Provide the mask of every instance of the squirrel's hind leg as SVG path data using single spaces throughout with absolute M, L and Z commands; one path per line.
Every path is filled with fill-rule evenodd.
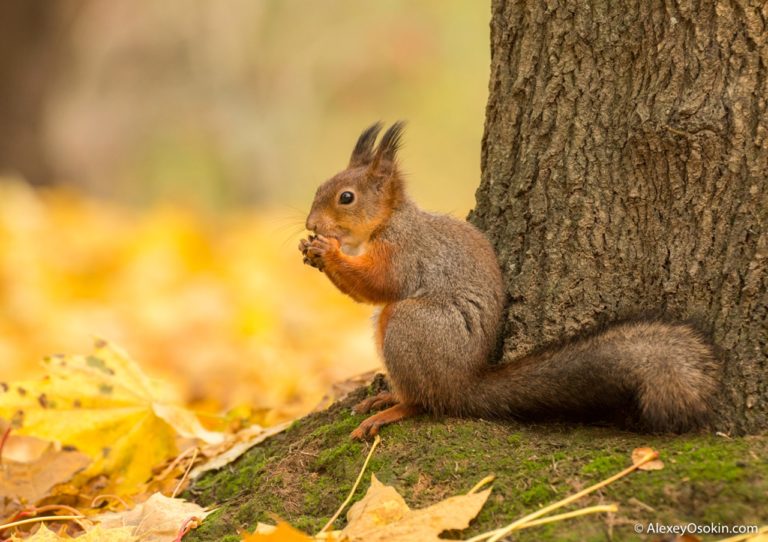
M 397 404 L 364 420 L 351 434 L 351 438 L 362 440 L 368 437 L 372 437 L 378 434 L 379 428 L 387 424 L 390 424 L 421 413 L 422 409 L 414 405 L 402 403 Z
M 400 402 L 393 393 L 388 391 L 382 391 L 376 395 L 368 398 L 360 402 L 353 407 L 353 411 L 358 414 L 362 414 L 370 412 L 374 410 L 378 410 L 398 404 Z

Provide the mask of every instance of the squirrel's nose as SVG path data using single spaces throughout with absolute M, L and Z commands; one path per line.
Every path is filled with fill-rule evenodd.
M 316 219 L 311 215 L 307 218 L 305 226 L 307 230 L 311 231 L 315 231 L 317 227 Z

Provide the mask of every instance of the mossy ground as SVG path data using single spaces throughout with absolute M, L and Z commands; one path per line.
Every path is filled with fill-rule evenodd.
M 470 529 L 461 533 L 446 533 L 446 537 L 463 538 L 498 527 L 628 467 L 632 449 L 646 445 L 659 450 L 666 465 L 662 471 L 636 472 L 579 502 L 580 506 L 605 503 L 619 503 L 619 512 L 611 517 L 591 516 L 521 531 L 515 540 L 636 540 L 635 523 L 731 525 L 768 523 L 768 437 L 725 438 L 721 436 L 650 436 L 617 431 L 610 428 L 564 425 L 527 425 L 476 420 L 432 419 L 425 416 L 382 429 L 382 443 L 369 463 L 368 474 L 375 473 L 382 482 L 395 486 L 412 508 L 424 507 L 453 494 L 465 492 L 487 474 L 496 474 L 491 497 Z M 197 481 L 185 496 L 201 504 L 220 508 L 184 541 L 237 541 L 237 529 L 250 529 L 259 521 L 271 522 L 276 515 L 308 533 L 318 531 L 346 497 L 368 452 L 369 444 L 350 441 L 349 434 L 365 416 L 352 415 L 351 406 L 365 394 L 362 389 L 343 402 L 294 423 L 292 427 L 246 453 L 238 461 Z M 355 501 L 367 491 L 367 481 L 357 490 Z M 726 536 L 704 536 L 705 541 Z M 345 524 L 341 517 L 335 527 Z

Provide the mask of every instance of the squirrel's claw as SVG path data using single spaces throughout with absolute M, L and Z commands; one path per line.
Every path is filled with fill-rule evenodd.
M 377 435 L 382 426 L 413 416 L 422 412 L 421 408 L 416 406 L 402 403 L 399 403 L 366 419 L 350 434 L 351 438 L 360 440 Z
M 318 236 L 310 235 L 308 239 L 301 239 L 298 246 L 299 251 L 303 254 L 303 263 L 319 270 L 323 272 L 324 264 L 323 260 L 324 252 L 318 249 L 317 243 Z
M 327 238 L 320 235 L 311 236 L 307 239 L 302 239 L 299 243 L 299 249 L 304 256 L 304 263 L 323 271 L 325 264 L 324 259 L 330 254 L 339 250 L 339 242 L 334 238 Z

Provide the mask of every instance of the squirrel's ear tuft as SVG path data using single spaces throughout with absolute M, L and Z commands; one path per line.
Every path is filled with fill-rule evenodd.
M 350 168 L 365 165 L 374 160 L 373 149 L 375 141 L 379 133 L 383 126 L 381 122 L 376 122 L 365 130 L 360 135 L 351 155 L 349 166 Z
M 370 168 L 376 170 L 383 163 L 395 164 L 397 151 L 400 149 L 402 135 L 405 125 L 405 121 L 397 121 L 385 132 L 377 148 L 376 153 L 372 160 Z

